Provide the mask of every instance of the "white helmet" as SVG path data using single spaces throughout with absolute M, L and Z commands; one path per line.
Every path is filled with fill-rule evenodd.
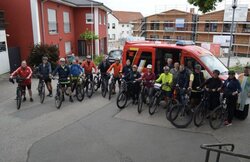
M 150 64 L 148 64 L 147 67 L 147 69 L 152 69 L 152 65 Z
M 65 62 L 65 58 L 60 58 L 59 62 L 60 61 L 61 62 Z

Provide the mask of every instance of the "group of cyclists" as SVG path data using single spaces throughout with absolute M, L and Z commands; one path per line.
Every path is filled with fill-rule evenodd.
M 152 71 L 152 64 L 147 64 L 145 73 L 138 72 L 138 68 L 137 65 L 131 65 L 131 61 L 127 60 L 124 68 L 120 62 L 120 58 L 116 58 L 114 63 L 111 65 L 105 56 L 97 67 L 92 60 L 91 56 L 87 55 L 86 60 L 80 64 L 78 60 L 73 59 L 70 65 L 67 64 L 65 58 L 60 58 L 59 64 L 53 72 L 51 66 L 48 60 L 48 57 L 43 57 L 42 62 L 37 68 L 40 79 L 44 80 L 49 93 L 47 96 L 52 97 L 52 90 L 51 79 L 58 73 L 60 84 L 64 90 L 69 89 L 69 101 L 73 102 L 72 92 L 75 90 L 75 86 L 80 75 L 81 76 L 90 77 L 90 80 L 93 80 L 93 74 L 101 73 L 101 77 L 108 81 L 110 77 L 110 73 L 112 73 L 116 84 L 117 81 L 120 88 L 122 77 L 128 84 L 128 91 L 130 92 L 133 104 L 137 104 L 141 88 L 141 82 L 145 86 L 149 102 L 154 94 L 154 83 L 162 83 L 163 97 L 166 102 L 173 94 L 175 88 L 181 89 L 177 95 L 177 100 L 182 103 L 182 93 L 190 92 L 190 104 L 194 105 L 198 105 L 202 97 L 202 89 L 204 89 L 208 92 L 209 100 L 208 110 L 212 110 L 220 104 L 220 94 L 222 90 L 227 100 L 228 117 L 224 125 L 231 125 L 237 103 L 238 95 L 241 91 L 241 87 L 240 82 L 236 79 L 234 71 L 229 71 L 229 77 L 223 84 L 219 77 L 220 71 L 215 69 L 211 78 L 206 80 L 199 64 L 198 64 L 191 68 L 182 64 L 181 65 L 177 62 L 174 63 L 170 57 L 163 68 L 163 72 L 157 78 L 156 74 Z M 22 61 L 21 67 L 20 67 L 10 75 L 10 78 L 17 76 L 25 78 L 22 84 L 23 89 L 28 89 L 31 103 L 33 101 L 31 87 L 31 82 L 32 72 L 31 68 L 27 65 L 26 61 Z M 114 85 L 113 93 L 114 95 L 117 91 Z M 26 100 L 25 94 L 22 101 Z

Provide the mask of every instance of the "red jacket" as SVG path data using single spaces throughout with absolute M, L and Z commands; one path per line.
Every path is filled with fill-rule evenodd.
M 145 73 L 144 74 L 142 77 L 143 80 L 145 80 L 145 85 L 148 89 L 149 88 L 153 87 L 153 83 L 149 81 L 155 81 L 155 74 L 154 73 L 150 73 L 150 74 L 147 72 Z
M 90 61 L 89 63 L 86 61 L 85 60 L 82 64 L 82 66 L 84 69 L 85 74 L 92 74 L 92 71 L 93 67 L 96 73 L 97 70 L 96 66 L 93 61 Z
M 25 68 L 20 67 L 10 75 L 13 76 L 18 76 L 22 78 L 26 78 L 27 79 L 22 82 L 22 85 L 27 85 L 31 84 L 32 71 L 30 67 L 28 66 Z

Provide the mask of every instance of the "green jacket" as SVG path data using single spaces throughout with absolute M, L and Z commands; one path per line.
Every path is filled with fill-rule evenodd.
M 162 89 L 165 91 L 171 91 L 171 87 L 170 87 L 172 83 L 173 77 L 174 76 L 170 73 L 167 73 L 169 74 L 162 73 L 158 79 L 157 78 L 156 82 L 161 82 L 163 86 Z M 165 85 L 167 82 L 169 86 Z

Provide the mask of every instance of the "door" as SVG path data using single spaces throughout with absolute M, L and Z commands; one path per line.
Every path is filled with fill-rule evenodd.
M 8 48 L 9 57 L 10 69 L 11 72 L 15 71 L 21 64 L 20 49 L 19 47 L 10 47 L 12 48 Z
M 82 40 L 78 40 L 78 56 L 86 56 L 87 54 L 86 41 Z

